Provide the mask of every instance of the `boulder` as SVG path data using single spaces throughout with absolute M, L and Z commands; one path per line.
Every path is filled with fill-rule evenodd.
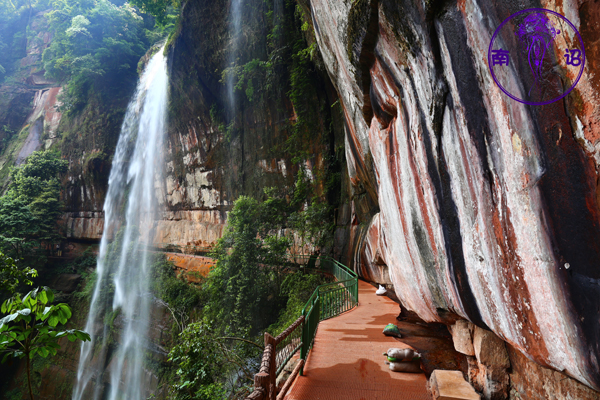
M 504 341 L 500 339 L 497 335 L 490 331 L 475 327 L 473 338 L 473 345 L 476 358 L 478 362 L 486 366 L 506 369 L 506 368 L 510 367 L 510 362 Z
M 430 389 L 434 400 L 479 400 L 481 399 L 480 395 L 476 393 L 473 387 L 464 379 L 463 374 L 459 371 L 435 370 L 432 374 L 429 381 Z
M 473 337 L 474 325 L 470 322 L 466 320 L 459 320 L 453 325 L 449 326 L 450 334 L 451 332 L 455 349 L 459 352 L 468 356 L 475 356 L 475 351 L 473 345 Z

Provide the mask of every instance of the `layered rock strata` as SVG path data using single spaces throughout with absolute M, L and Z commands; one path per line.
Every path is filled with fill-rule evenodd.
M 339 96 L 347 122 L 346 153 L 354 194 L 351 220 L 362 227 L 362 243 L 354 253 L 364 277 L 380 279 L 385 268 L 400 302 L 426 320 L 451 323 L 461 317 L 489 330 L 540 365 L 557 369 L 593 388 L 600 389 L 600 321 L 597 317 L 600 298 L 600 231 L 597 166 L 599 137 L 597 100 L 600 89 L 593 67 L 598 63 L 597 39 L 598 9 L 597 2 L 494 2 L 466 0 L 456 2 L 369 0 L 346 1 L 314 0 L 301 2 L 310 13 L 320 52 Z M 589 59 L 578 87 L 564 100 L 543 106 L 526 106 L 507 97 L 494 82 L 487 66 L 487 51 L 493 32 L 502 21 L 516 11 L 540 6 L 557 10 L 568 17 L 582 33 Z M 512 80 L 521 80 L 513 70 Z

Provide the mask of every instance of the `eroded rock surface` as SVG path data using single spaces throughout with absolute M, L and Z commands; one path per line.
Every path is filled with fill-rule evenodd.
M 310 0 L 301 2 L 310 13 L 323 60 L 341 100 L 347 125 L 346 153 L 354 194 L 351 220 L 365 227 L 364 239 L 354 258 L 361 257 L 361 274 L 379 276 L 383 264 L 403 305 L 428 321 L 452 323 L 460 316 L 490 330 L 539 364 L 562 371 L 589 386 L 600 390 L 600 321 L 597 317 L 600 295 L 600 231 L 597 164 L 600 129 L 597 123 L 600 86 L 593 67 L 598 63 L 598 3 L 590 1 L 547 2 L 475 1 Z M 582 33 L 589 59 L 578 87 L 562 101 L 539 107 L 522 105 L 503 94 L 493 80 L 487 66 L 487 51 L 493 31 L 503 20 L 516 11 L 540 6 L 557 10 L 568 17 Z M 521 78 L 513 71 L 515 82 Z

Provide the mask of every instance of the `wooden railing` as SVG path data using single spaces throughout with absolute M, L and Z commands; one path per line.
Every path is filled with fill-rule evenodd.
M 300 360 L 292 373 L 282 388 L 278 390 L 276 383 L 278 373 L 279 373 L 295 353 L 299 350 L 302 345 L 301 341 L 294 341 L 295 333 L 301 333 L 304 320 L 304 316 L 301 316 L 281 334 L 274 338 L 268 333 L 264 334 L 265 348 L 259 372 L 254 377 L 254 390 L 245 400 L 282 400 L 304 363 L 304 360 Z

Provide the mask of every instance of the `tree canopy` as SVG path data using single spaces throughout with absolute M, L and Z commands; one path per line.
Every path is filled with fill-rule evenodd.
M 137 80 L 137 64 L 148 48 L 161 37 L 161 32 L 152 31 L 153 22 L 127 3 L 121 6 L 117 6 L 107 0 L 83 1 L 55 0 L 52 5 L 52 10 L 46 14 L 51 30 L 56 34 L 50 45 L 43 53 L 43 59 L 46 76 L 61 82 L 68 82 L 63 108 L 67 111 L 76 111 L 85 105 L 87 92 L 93 87 L 97 91 L 111 94 L 122 89 L 127 89 Z
M 25 258 L 27 250 L 30 257 L 32 254 L 31 250 L 39 249 L 42 241 L 55 241 L 61 237 L 57 227 L 57 220 L 61 212 L 60 197 L 60 175 L 66 171 L 67 161 L 59 159 L 58 153 L 50 151 L 35 152 L 28 157 L 24 165 L 14 168 L 10 174 L 11 181 L 5 194 L 0 199 L 0 248 L 8 255 L 16 259 Z

